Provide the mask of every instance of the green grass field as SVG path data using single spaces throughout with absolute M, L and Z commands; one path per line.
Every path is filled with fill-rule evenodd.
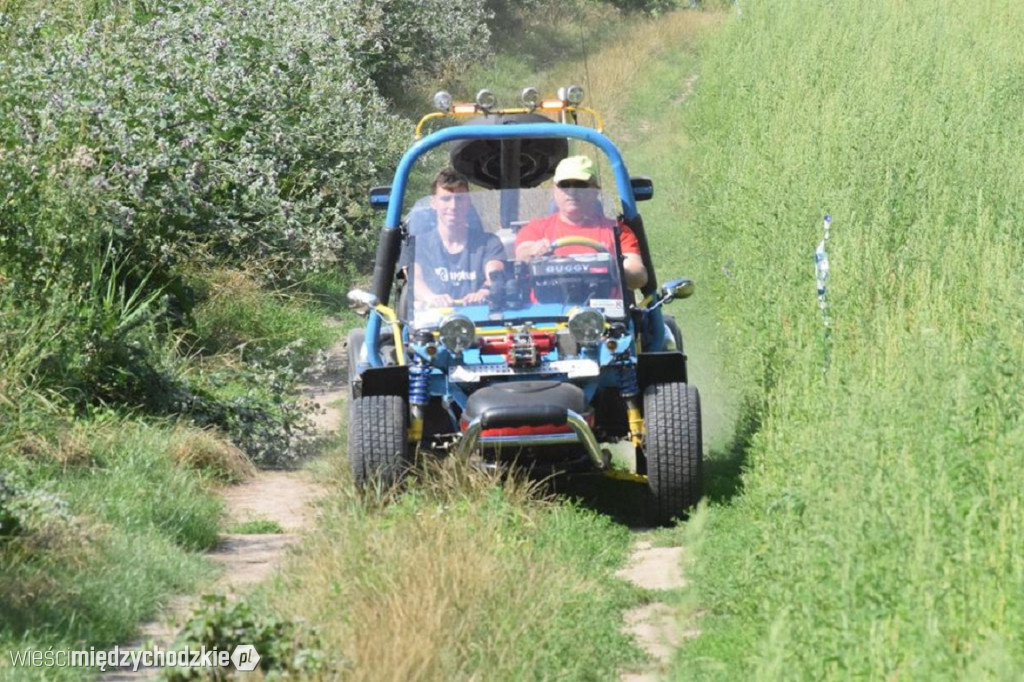
M 1021 224 L 1024 175 L 1021 47 L 1015 31 L 1024 19 L 1024 6 L 1010 1 L 968 4 L 948 2 L 812 3 L 782 1 L 742 3 L 738 14 L 708 46 L 696 91 L 663 128 L 683 131 L 679 155 L 661 162 L 687 180 L 679 230 L 688 236 L 687 257 L 711 291 L 724 364 L 759 427 L 745 453 L 741 494 L 711 507 L 692 541 L 699 560 L 692 575 L 700 604 L 702 636 L 677 654 L 675 679 L 1017 679 L 1024 671 L 1024 561 L 1020 553 L 1023 483 L 1017 471 L 1024 435 L 1021 371 L 1024 367 L 1024 228 Z M 833 323 L 828 341 L 816 297 L 812 256 L 826 212 L 832 216 L 828 300 Z M 675 70 L 685 71 L 686 56 L 675 57 Z M 665 84 L 674 68 L 664 63 Z
M 1007 680 L 1024 676 L 1024 484 L 1016 469 L 1024 444 L 1024 226 L 1024 107 L 1023 5 L 1016 0 L 968 4 L 939 0 L 810 3 L 802 0 L 741 0 L 725 15 L 683 11 L 592 41 L 585 66 L 536 64 L 505 56 L 466 76 L 473 82 L 541 74 L 541 87 L 582 79 L 634 172 L 655 178 L 655 200 L 642 206 L 660 280 L 690 275 L 699 283 L 695 298 L 671 304 L 686 339 L 693 381 L 703 394 L 708 502 L 686 526 L 648 534 L 657 543 L 686 543 L 690 590 L 654 596 L 614 578 L 633 537 L 617 513 L 545 498 L 527 489 L 442 466 L 398 500 L 361 500 L 354 494 L 341 445 L 319 470 L 338 491 L 323 506 L 322 525 L 293 556 L 287 572 L 251 599 L 262 615 L 305 618 L 319 630 L 305 645 L 322 648 L 329 664 L 322 676 L 355 679 L 610 679 L 644 657 L 620 630 L 622 610 L 662 597 L 679 605 L 684 622 L 702 633 L 675 653 L 669 679 L 820 679 Z M 240 476 L 235 452 L 215 434 L 99 413 L 87 424 L 46 408 L 46 399 L 0 381 L 8 421 L 0 423 L 0 467 L 26 489 L 2 489 L 32 528 L 0 553 L 0 650 L 119 641 L 176 590 L 194 590 L 210 573 L 195 553 L 215 542 L 220 508 L 208 483 Z M 321 326 L 322 306 L 338 308 L 344 283 L 325 276 L 294 295 L 268 294 L 241 273 L 210 272 L 193 339 L 215 355 L 180 371 L 208 375 L 253 359 L 291 372 L 338 331 Z M 826 213 L 832 216 L 828 336 L 818 307 L 812 257 Z M 78 3 L 66 19 L 79 22 L 105 3 Z M 140 7 L 109 3 L 128 15 Z

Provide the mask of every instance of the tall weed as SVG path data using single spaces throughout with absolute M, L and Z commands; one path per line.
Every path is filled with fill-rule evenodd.
M 611 577 L 623 559 L 629 541 L 628 530 L 592 512 L 542 501 L 522 482 L 508 481 L 504 486 L 492 476 L 449 461 L 431 470 L 399 499 L 359 499 L 349 494 L 336 496 L 324 507 L 324 528 L 309 539 L 292 562 L 272 602 L 286 614 L 317 623 L 327 660 L 345 662 L 334 674 L 344 679 L 468 679 L 486 670 L 488 676 L 503 679 L 603 679 L 614 674 L 616 664 L 640 658 L 618 627 L 620 610 L 637 598 L 626 584 Z M 350 477 L 342 471 L 338 488 L 351 491 Z

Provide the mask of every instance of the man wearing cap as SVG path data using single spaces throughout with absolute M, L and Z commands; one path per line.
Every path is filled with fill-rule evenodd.
M 531 221 L 517 233 L 515 253 L 517 260 L 525 261 L 549 255 L 552 242 L 562 237 L 575 236 L 589 238 L 601 243 L 610 251 L 614 251 L 616 221 L 604 215 L 599 199 L 599 186 L 593 161 L 587 156 L 571 156 L 562 160 L 555 170 L 553 195 L 557 211 L 551 215 Z M 620 223 L 619 248 L 624 257 L 623 267 L 627 287 L 637 289 L 646 284 L 648 276 L 641 257 L 637 238 L 630 228 Z M 590 252 L 588 246 L 568 245 L 557 248 L 555 255 L 561 256 Z

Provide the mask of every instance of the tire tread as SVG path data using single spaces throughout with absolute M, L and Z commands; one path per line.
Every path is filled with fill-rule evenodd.
M 702 475 L 703 461 L 700 404 L 699 394 L 695 386 L 679 382 L 648 385 L 644 395 L 644 409 L 646 429 L 645 451 L 650 499 L 649 515 L 654 523 L 665 524 L 699 502 L 702 492 Z
M 355 398 L 351 403 L 349 429 L 349 457 L 356 483 L 361 489 L 375 480 L 379 480 L 387 488 L 400 482 L 411 465 L 407 436 L 407 412 L 404 398 L 398 396 L 376 395 Z

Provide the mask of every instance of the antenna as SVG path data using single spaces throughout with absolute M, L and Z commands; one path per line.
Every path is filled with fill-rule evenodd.
M 581 2 L 577 7 L 576 19 L 579 32 L 580 45 L 583 60 L 584 72 L 585 91 L 590 95 L 592 103 L 596 104 L 596 100 L 589 75 L 588 55 L 582 18 L 583 6 Z M 601 171 L 599 164 L 597 170 L 598 179 L 603 186 L 603 179 L 601 176 Z M 574 122 L 579 122 L 575 120 L 577 113 L 573 111 Z

